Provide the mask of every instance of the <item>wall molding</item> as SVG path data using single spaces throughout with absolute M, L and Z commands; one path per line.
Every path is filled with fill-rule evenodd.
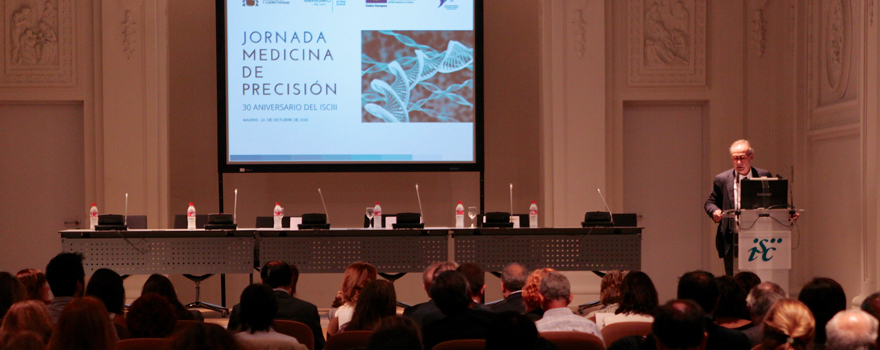
M 628 63 L 627 85 L 634 87 L 646 87 L 707 86 L 706 37 L 707 9 L 705 0 L 686 0 L 670 3 L 653 0 L 631 0 L 627 3 Z
M 0 87 L 67 87 L 76 85 L 76 31 L 75 0 L 49 0 L 43 1 L 7 0 L 0 3 L 0 40 L 0 46 L 3 50 L 0 60 Z

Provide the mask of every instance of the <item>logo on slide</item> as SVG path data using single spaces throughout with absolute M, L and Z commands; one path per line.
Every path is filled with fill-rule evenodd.
M 259 0 L 242 0 L 242 6 L 259 6 Z
M 776 247 L 769 247 L 764 243 L 768 242 L 772 244 L 782 243 L 782 238 L 762 239 L 755 238 L 754 243 L 760 246 L 753 247 L 748 250 L 749 254 L 749 262 L 756 260 L 759 258 L 765 262 L 769 261 L 774 257 L 771 255 L 767 255 L 772 251 L 778 250 Z
M 440 5 L 437 7 L 439 8 L 443 6 L 443 4 L 447 2 L 448 1 L 452 2 L 451 1 L 453 0 L 440 0 Z

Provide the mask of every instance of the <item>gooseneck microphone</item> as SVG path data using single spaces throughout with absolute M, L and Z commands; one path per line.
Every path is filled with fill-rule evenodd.
M 233 217 L 233 223 L 236 224 L 237 224 L 237 201 L 238 191 L 236 188 L 234 191 L 234 198 Z
M 607 211 L 608 209 L 609 216 L 612 226 L 614 226 L 613 214 L 612 213 L 610 208 L 607 204 L 607 203 L 599 188 L 597 188 L 597 192 L 599 193 L 600 197 L 601 198 L 606 209 Z
M 513 215 L 513 185 L 514 184 L 510 183 L 510 190 L 509 195 L 510 199 L 510 215 Z
M 127 225 L 127 216 L 128 200 L 129 194 L 127 193 L 125 193 L 125 199 L 124 218 L 124 224 Z
M 323 205 L 325 211 L 325 215 L 328 223 L 330 222 L 329 218 L 329 214 L 327 210 L 326 204 L 324 200 L 324 198 L 322 192 L 320 188 L 318 188 L 318 190 L 320 197 L 322 201 L 322 205 Z
M 415 188 L 417 193 L 417 197 L 420 211 L 420 223 L 424 223 L 424 212 L 422 208 L 422 204 L 420 198 L 419 185 L 417 184 L 415 184 Z

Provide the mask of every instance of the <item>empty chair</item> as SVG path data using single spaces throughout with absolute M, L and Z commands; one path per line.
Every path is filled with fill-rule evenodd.
M 212 274 L 207 274 L 198 276 L 187 274 L 182 275 L 196 284 L 196 297 L 194 302 L 185 305 L 186 308 L 203 308 L 219 312 L 225 316 L 229 314 L 229 309 L 221 306 L 203 302 L 200 301 L 200 283 L 206 279 L 214 275 Z M 174 219 L 174 229 L 183 229 L 187 228 L 187 219 L 186 215 L 177 214 Z M 203 228 L 207 222 L 207 215 L 197 214 L 196 217 L 196 228 Z
M 483 339 L 462 339 L 460 340 L 453 340 L 442 342 L 434 346 L 431 350 L 484 350 L 486 346 L 486 341 Z
M 368 344 L 372 331 L 349 331 L 345 332 L 339 333 L 327 339 L 324 349 L 327 350 L 347 350 L 353 348 L 365 348 Z
M 255 223 L 255 228 L 274 228 L 274 217 L 268 216 L 257 216 Z M 282 228 L 290 228 L 290 224 L 291 216 L 284 216 L 282 219 Z
M 147 229 L 147 215 L 130 215 L 126 217 L 126 222 L 128 229 Z
M 601 329 L 601 332 L 604 340 L 607 344 L 611 344 L 615 341 L 625 336 L 638 335 L 643 336 L 651 333 L 652 322 L 620 322 L 608 325 Z
M 173 229 L 187 229 L 187 218 L 185 214 L 178 214 L 174 216 Z M 196 214 L 196 228 L 204 228 L 205 224 L 207 224 L 208 218 L 208 214 Z
M 540 333 L 540 336 L 555 344 L 558 350 L 604 350 L 605 348 L 603 341 L 596 336 L 588 333 L 569 331 L 563 332 L 544 332 Z
M 123 340 L 118 342 L 118 350 L 147 350 L 162 349 L 167 348 L 171 345 L 171 340 L 166 338 L 140 338 L 136 339 L 129 339 Z
M 300 322 L 288 320 L 279 320 L 277 319 L 273 321 L 273 329 L 277 332 L 296 338 L 300 343 L 305 345 L 310 350 L 314 350 L 315 339 L 312 330 L 305 324 Z

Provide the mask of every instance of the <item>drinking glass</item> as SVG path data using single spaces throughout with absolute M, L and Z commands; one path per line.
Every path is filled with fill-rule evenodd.
M 366 207 L 365 211 L 366 215 L 370 221 L 370 227 L 373 227 L 373 225 L 372 221 L 374 212 L 374 207 Z
M 477 214 L 476 207 L 472 206 L 471 206 L 469 207 L 468 208 L 468 217 L 472 220 L 472 224 L 471 226 L 472 228 L 475 227 L 475 223 L 473 222 Z

